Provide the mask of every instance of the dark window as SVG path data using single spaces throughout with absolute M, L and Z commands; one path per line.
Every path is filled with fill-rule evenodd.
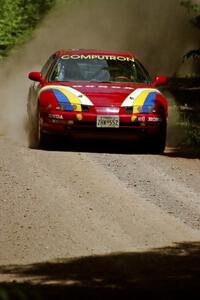
M 141 64 L 137 61 L 123 61 L 104 59 L 69 59 L 59 58 L 50 72 L 49 81 L 78 81 L 101 82 L 124 82 L 143 83 L 150 84 L 150 78 L 147 72 Z
M 42 68 L 41 73 L 43 77 L 46 77 L 46 75 L 52 64 L 53 60 L 54 60 L 56 55 L 55 54 L 51 56 L 47 61 Z

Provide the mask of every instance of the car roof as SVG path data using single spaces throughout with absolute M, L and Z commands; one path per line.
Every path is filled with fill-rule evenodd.
M 126 57 L 137 58 L 136 56 L 130 53 L 123 52 L 119 51 L 111 51 L 99 50 L 89 49 L 91 50 L 83 49 L 71 49 L 67 50 L 59 50 L 55 52 L 56 56 L 60 57 L 64 55 L 96 55 L 113 56 L 121 56 Z

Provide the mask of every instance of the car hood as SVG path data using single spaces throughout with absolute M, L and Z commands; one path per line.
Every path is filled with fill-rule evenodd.
M 101 83 L 73 83 L 53 82 L 49 84 L 42 88 L 42 91 L 49 89 L 54 89 L 62 91 L 65 89 L 73 93 L 82 101 L 85 102 L 82 104 L 89 103 L 86 99 L 90 100 L 90 105 L 93 105 L 97 107 L 103 107 L 114 106 L 119 107 L 126 106 L 122 104 L 127 104 L 127 106 L 131 106 L 134 99 L 134 95 L 136 95 L 143 91 L 147 91 L 147 94 L 151 92 L 158 93 L 160 92 L 149 85 L 139 84 L 135 84 Z M 82 96 L 82 100 L 81 99 Z
M 120 107 L 123 102 L 127 96 L 135 90 L 135 87 L 132 85 L 118 85 L 116 84 L 110 85 L 104 83 L 102 84 L 90 84 L 79 86 L 73 85 L 73 87 L 77 89 L 91 100 L 94 105 L 99 107 L 104 106 L 111 106 L 111 105 Z

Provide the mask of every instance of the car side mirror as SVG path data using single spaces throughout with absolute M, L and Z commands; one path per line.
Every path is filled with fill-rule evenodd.
M 39 72 L 30 72 L 28 75 L 29 79 L 35 81 L 39 81 L 37 82 L 43 83 L 44 81 L 44 80 L 41 73 Z
M 158 76 L 154 79 L 153 83 L 152 83 L 154 87 L 167 84 L 168 82 L 168 78 L 165 76 Z

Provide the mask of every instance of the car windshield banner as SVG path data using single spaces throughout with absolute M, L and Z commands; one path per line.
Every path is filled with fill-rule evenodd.
M 63 54 L 62 59 L 72 59 L 76 60 L 81 59 L 85 60 L 89 59 L 108 60 L 125 61 L 130 61 L 134 62 L 135 61 L 133 57 L 119 56 L 102 55 L 97 55 L 91 54 L 93 55 L 87 54 L 89 55 L 80 54 L 82 55 L 76 54 L 72 54 L 74 55 L 64 55 Z

